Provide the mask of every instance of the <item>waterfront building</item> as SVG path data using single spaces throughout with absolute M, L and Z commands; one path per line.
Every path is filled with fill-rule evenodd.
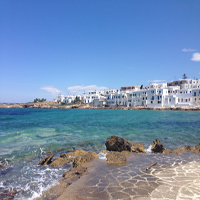
M 200 106 L 200 82 L 198 79 L 194 80 L 190 79 L 181 79 L 178 81 L 173 81 L 169 83 L 161 83 L 155 84 L 157 83 L 150 84 L 144 87 L 140 86 L 135 86 L 121 87 L 120 92 L 116 92 L 115 94 L 107 94 L 106 97 L 108 105 L 114 106 L 118 106 L 120 105 L 130 107 L 140 106 L 151 107 L 165 107 L 186 106 L 191 107 Z

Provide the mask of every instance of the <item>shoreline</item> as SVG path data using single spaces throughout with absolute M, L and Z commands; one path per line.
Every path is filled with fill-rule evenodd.
M 167 198 L 172 199 L 176 199 L 176 197 L 193 198 L 199 194 L 191 194 L 191 190 L 196 191 L 200 180 L 200 162 L 199 158 L 194 159 L 193 155 L 188 154 L 179 156 L 175 155 L 161 155 L 163 154 L 155 155 L 140 155 L 131 153 L 127 157 L 127 163 L 120 165 L 108 165 L 105 160 L 95 159 L 90 162 L 85 164 L 84 167 L 87 167 L 87 171 L 73 181 L 63 178 L 61 178 L 57 185 L 44 192 L 41 196 L 34 199 L 34 200 L 51 199 L 51 198 L 59 200 L 67 199 L 76 200 L 94 199 L 98 200 L 103 199 L 107 200 L 114 199 L 134 199 L 132 198 L 149 200 L 158 198 L 163 199 Z M 155 161 L 159 163 L 147 171 L 144 169 Z
M 57 103 L 53 102 L 44 102 L 40 103 L 24 103 L 20 104 L 14 103 L 0 103 L 0 108 L 25 108 L 44 109 L 94 109 L 113 110 L 162 110 L 181 111 L 200 111 L 200 107 L 159 107 L 146 107 L 142 106 L 134 107 L 117 106 L 103 107 L 92 107 L 88 105 L 90 104 L 83 104 L 65 105 L 61 105 Z
M 163 147 L 161 142 L 158 139 L 154 140 L 155 145 L 152 149 L 154 153 L 149 154 L 145 153 L 136 153 L 135 148 L 131 148 L 131 152 L 126 149 L 128 144 L 123 146 L 128 142 L 122 138 L 117 137 L 122 143 L 120 147 L 124 149 L 106 150 L 101 150 L 98 154 L 105 154 L 106 159 L 100 159 L 100 157 L 93 156 L 93 158 L 89 159 L 88 155 L 95 154 L 94 152 L 84 152 L 83 150 L 79 150 L 72 153 L 67 153 L 60 156 L 61 158 L 71 156 L 75 156 L 70 170 L 65 172 L 57 184 L 46 191 L 39 197 L 38 197 L 33 200 L 52 199 L 63 200 L 65 199 L 78 200 L 94 199 L 98 200 L 103 199 L 107 200 L 114 199 L 144 199 L 148 200 L 161 198 L 162 199 L 174 199 L 183 197 L 188 199 L 195 198 L 200 196 L 200 191 L 197 195 L 195 192 L 200 188 L 200 169 L 199 144 L 194 147 L 187 146 L 169 151 Z M 111 147 L 108 143 L 112 144 L 114 148 L 119 148 L 110 139 L 117 136 L 113 136 L 108 138 L 105 144 L 107 149 Z M 125 161 L 122 161 L 121 157 L 125 157 Z M 136 145 L 136 143 L 132 143 L 132 145 Z M 77 166 L 73 164 L 77 162 Z M 155 151 L 156 149 L 162 151 Z M 164 150 L 160 148 L 162 146 Z M 194 194 L 190 192 L 194 191 Z

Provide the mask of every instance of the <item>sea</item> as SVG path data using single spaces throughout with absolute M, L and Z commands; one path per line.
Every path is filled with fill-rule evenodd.
M 43 167 L 36 165 L 43 157 L 55 153 L 55 158 L 66 152 L 73 151 L 80 149 L 97 152 L 106 149 L 105 144 L 107 138 L 113 135 L 119 136 L 134 142 L 142 142 L 147 150 L 148 150 L 154 139 L 158 138 L 162 142 L 164 147 L 168 149 L 175 149 L 187 145 L 194 146 L 200 143 L 200 112 L 196 111 L 164 111 L 142 110 L 115 110 L 93 109 L 0 109 L 0 166 L 3 165 L 7 167 L 0 168 L 0 193 L 11 188 L 19 192 L 15 195 L 15 199 L 33 199 L 41 195 L 44 191 L 57 184 L 63 173 L 71 168 L 71 163 L 63 167 L 58 168 L 54 168 L 50 166 Z M 146 152 L 151 156 L 151 151 Z

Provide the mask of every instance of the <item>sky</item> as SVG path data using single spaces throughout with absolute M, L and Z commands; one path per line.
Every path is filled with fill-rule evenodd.
M 31 102 L 36 98 L 46 98 L 49 102 L 59 94 L 82 94 L 91 90 L 119 89 L 123 86 L 146 85 L 156 82 L 169 82 L 181 78 L 184 73 L 190 78 L 200 78 L 200 0 L 194 0 L 90 0 L 28 0 L 0 0 L 0 103 L 20 103 Z

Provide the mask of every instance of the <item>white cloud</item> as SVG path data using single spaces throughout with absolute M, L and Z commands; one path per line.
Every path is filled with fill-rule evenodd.
M 53 95 L 55 95 L 61 92 L 61 91 L 56 88 L 54 88 L 50 86 L 46 87 L 43 87 L 39 89 L 44 90 L 51 93 Z
M 197 50 L 189 48 L 187 49 L 185 48 L 181 50 L 184 52 L 192 52 Z
M 157 83 L 162 82 L 166 82 L 166 80 L 149 80 L 146 82 Z
M 77 86 L 72 86 L 67 88 L 67 89 L 70 93 L 77 94 L 81 94 L 85 92 L 86 93 L 88 93 L 90 91 L 98 90 L 96 91 L 103 90 L 107 90 L 108 88 L 103 86 L 91 85 L 86 86 L 84 85 L 75 85 Z
M 200 53 L 196 52 L 198 53 L 193 53 L 193 57 L 190 59 L 193 61 L 200 62 Z

